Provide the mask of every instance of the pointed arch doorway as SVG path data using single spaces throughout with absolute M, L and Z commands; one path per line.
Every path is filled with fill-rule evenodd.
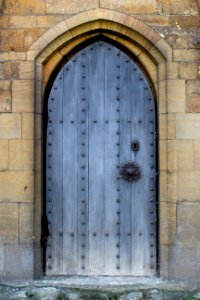
M 84 274 L 89 275 L 155 275 L 157 253 L 156 248 L 156 149 L 155 136 L 156 126 L 155 103 L 148 83 L 143 74 L 134 62 L 124 52 L 104 41 L 98 41 L 84 48 L 71 58 L 59 72 L 53 84 L 48 101 L 48 111 L 46 157 L 46 202 L 49 233 L 46 255 L 46 275 Z

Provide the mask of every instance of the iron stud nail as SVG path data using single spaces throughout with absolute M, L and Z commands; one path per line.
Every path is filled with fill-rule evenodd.
M 90 50 L 94 50 L 94 48 L 90 48 Z
M 84 112 L 87 110 L 85 109 L 80 110 L 83 112 Z
M 83 215 L 86 213 L 84 211 L 80 213 Z
M 118 97 L 115 99 L 118 101 L 121 99 Z
M 138 79 L 141 81 L 144 79 L 141 77 Z
M 115 156 L 120 157 L 120 155 L 118 154 Z
M 53 101 L 56 99 L 53 97 L 50 99 Z
M 48 269 L 51 269 L 51 267 L 52 266 L 48 265 Z
M 121 79 L 120 78 L 119 74 L 118 76 L 116 76 L 117 79 Z
M 142 236 L 142 233 L 140 231 L 139 236 Z
M 118 68 L 120 68 L 120 65 L 115 66 Z
M 85 135 L 86 132 L 82 132 L 82 135 Z
M 51 260 L 52 257 L 49 253 L 48 258 L 50 258 Z
M 115 267 L 119 270 L 120 268 L 120 266 Z
M 59 232 L 59 236 L 62 237 L 63 236 L 63 232 Z
M 93 123 L 97 123 L 96 119 L 95 121 L 94 119 Z
M 83 120 L 80 122 L 83 124 L 86 122 Z
M 82 244 L 81 247 L 84 248 L 85 248 L 85 244 Z
M 49 209 L 48 214 L 51 214 L 51 211 Z
M 81 101 L 85 101 L 85 97 L 80 98 L 83 100 Z
M 93 233 L 93 236 L 96 236 L 96 233 Z
M 118 225 L 121 223 L 119 222 L 115 223 Z
M 127 233 L 128 236 L 132 236 L 131 235 L 130 231 L 129 233 Z
M 85 166 L 81 166 L 82 169 L 85 169 Z
M 82 64 L 82 67 L 85 68 L 85 64 Z
M 85 203 L 85 200 L 80 201 L 83 203 Z
M 116 244 L 116 247 L 119 248 L 120 246 L 120 244 Z
M 81 177 L 82 180 L 85 180 L 85 177 Z
M 51 165 L 49 165 L 48 168 L 51 169 Z
M 120 134 L 117 130 L 116 134 L 119 135 Z
M 82 225 L 85 225 L 87 223 L 83 222 L 82 221 Z
M 73 232 L 70 234 L 73 238 L 74 237 L 74 233 Z
M 151 97 L 148 97 L 148 100 L 151 101 Z
M 57 87 L 53 88 L 56 90 L 57 90 Z
M 120 211 L 117 211 L 117 215 L 120 215 Z
M 120 87 L 116 87 L 116 90 L 120 90 Z
M 155 255 L 151 255 L 151 258 L 155 257 L 153 256 Z
M 138 124 L 139 122 L 141 125 L 142 121 L 143 120 L 138 120 Z
M 109 233 L 106 233 L 105 236 L 108 237 L 109 235 Z
M 48 191 L 52 191 L 52 189 L 50 188 L 48 188 Z
M 82 187 L 81 191 L 85 191 L 84 187 L 83 189 Z
M 82 143 L 82 146 L 85 146 L 85 143 Z
M 120 109 L 115 110 L 118 112 L 120 112 Z
M 82 236 L 85 237 L 85 233 L 83 233 Z
M 85 268 L 83 265 L 82 267 L 83 271 Z
M 63 120 L 60 120 L 61 125 L 63 122 Z
M 86 257 L 83 255 L 80 257 L 83 259 Z
M 48 157 L 52 157 L 52 154 L 48 154 Z
M 53 201 L 49 198 L 48 201 L 50 203 Z
M 115 200 L 118 202 L 116 203 L 120 203 L 120 199 Z
M 116 255 L 116 258 L 120 258 L 120 255 Z
M 110 122 L 107 120 L 104 122 L 107 124 Z
M 121 55 L 119 51 L 117 54 L 117 56 L 120 56 Z

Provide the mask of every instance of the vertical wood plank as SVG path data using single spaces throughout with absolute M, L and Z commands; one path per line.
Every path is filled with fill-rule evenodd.
M 105 151 L 105 173 L 104 177 L 105 183 L 105 217 L 104 221 L 105 227 L 105 268 L 104 273 L 110 275 L 117 275 L 119 272 L 117 268 L 118 260 L 117 262 L 118 249 L 116 246 L 118 242 L 117 229 L 117 218 L 118 194 L 117 190 L 118 184 L 117 178 L 118 174 L 118 168 L 117 170 L 118 160 L 119 148 L 117 144 L 119 136 L 116 134 L 119 130 L 119 122 L 118 103 L 117 99 L 118 93 L 117 87 L 118 89 L 117 63 L 119 63 L 119 59 L 117 55 L 118 51 L 117 49 L 105 43 L 104 45 L 105 49 L 105 145 L 104 143 Z
M 130 107 L 130 65 L 128 57 L 125 54 L 121 53 L 120 58 L 120 165 L 122 165 L 130 160 L 131 156 L 130 144 L 131 132 L 131 123 L 132 117 Z M 131 184 L 121 179 L 120 184 L 120 248 L 120 269 L 122 275 L 130 274 L 131 262 L 131 225 L 132 221 L 131 216 Z
M 47 192 L 48 196 L 47 203 L 47 216 L 50 221 L 49 228 L 50 234 L 48 240 L 48 246 L 47 253 L 49 261 L 47 265 L 47 274 L 60 274 L 63 270 L 62 243 L 62 236 L 60 236 L 60 232 L 62 232 L 62 223 L 63 215 L 62 217 L 63 205 L 62 182 L 63 153 L 62 150 L 62 125 L 59 120 L 62 120 L 62 112 L 63 90 L 63 70 L 61 70 L 56 79 L 53 85 L 49 99 L 48 109 L 49 111 L 49 120 L 47 130 L 47 155 L 48 159 L 47 172 Z M 49 158 L 49 154 L 51 155 Z
M 78 69 L 78 65 L 74 59 L 68 62 L 64 69 L 64 83 L 63 106 L 63 266 L 64 274 L 72 274 L 77 273 L 77 242 L 78 238 L 77 217 L 77 174 L 79 171 L 79 167 L 77 161 L 77 128 L 78 124 L 77 115 L 77 103 L 78 93 L 77 89 Z
M 143 100 L 144 96 L 143 83 L 142 78 L 135 65 L 131 61 L 131 81 L 130 86 L 132 98 L 131 101 L 131 112 L 133 116 L 131 126 L 131 142 L 135 140 L 139 142 L 139 150 L 136 152 L 131 151 L 131 156 L 133 161 L 137 163 L 141 169 L 142 176 L 138 181 L 133 184 L 131 188 L 132 206 L 132 271 L 131 269 L 132 274 L 144 275 L 144 235 L 145 237 L 144 228 L 144 222 L 146 222 L 144 215 L 144 210 L 146 210 L 146 203 L 147 191 L 145 183 L 147 179 L 146 178 L 146 168 L 148 168 L 146 157 L 147 150 L 145 146 L 146 141 L 145 130 L 146 132 L 145 121 L 146 116 L 143 111 L 144 105 Z
M 89 47 L 90 54 L 89 57 L 89 81 L 90 85 L 89 96 L 89 166 L 89 273 L 94 274 L 103 274 L 104 270 L 104 187 L 104 145 L 104 87 L 104 72 L 105 68 L 104 55 L 104 47 L 100 46 L 101 42 L 94 44 Z

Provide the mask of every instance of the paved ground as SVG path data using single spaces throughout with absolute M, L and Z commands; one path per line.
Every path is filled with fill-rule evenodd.
M 171 300 L 176 299 L 181 300 L 200 299 L 200 285 L 198 282 L 178 281 L 173 280 L 169 281 L 159 278 L 135 277 L 111 277 L 109 276 L 101 277 L 90 276 L 92 277 L 80 276 L 66 276 L 64 277 L 45 277 L 40 280 L 30 281 L 1 281 L 0 290 L 0 300 L 26 300 L 30 299 L 35 300 L 96 300 L 166 300 Z

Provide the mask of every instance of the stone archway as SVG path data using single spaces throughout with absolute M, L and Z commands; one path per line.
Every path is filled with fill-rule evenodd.
M 62 22 L 53 27 L 42 36 L 32 45 L 27 54 L 27 60 L 35 60 L 35 136 L 41 131 L 41 123 L 43 111 L 43 97 L 46 85 L 49 80 L 52 73 L 62 60 L 68 54 L 79 44 L 99 34 L 103 34 L 110 39 L 116 41 L 131 52 L 136 58 L 148 76 L 150 84 L 155 94 L 157 100 L 159 127 L 159 140 L 166 140 L 169 136 L 169 119 L 172 118 L 172 114 L 168 114 L 168 110 L 173 113 L 173 105 L 167 97 L 167 82 L 168 66 L 172 60 L 172 51 L 170 47 L 158 33 L 148 26 L 135 18 L 119 12 L 103 9 L 96 9 L 81 13 Z M 35 251 L 35 266 L 37 265 L 36 273 L 41 272 L 40 261 L 40 257 L 41 215 L 42 190 L 41 186 L 42 180 L 42 165 L 37 163 L 35 174 Z M 160 233 L 161 265 L 161 274 L 167 275 L 167 249 L 162 242 L 162 233 Z M 159 195 L 160 203 L 168 193 L 167 173 L 161 175 L 159 185 Z M 35 151 L 35 161 L 37 162 L 39 156 L 42 156 L 42 141 L 39 137 Z M 165 159 L 164 155 L 167 151 L 167 144 L 163 142 L 159 160 L 161 161 Z M 163 224 L 162 217 L 160 220 L 160 230 L 164 229 L 168 236 L 171 234 L 167 224 Z M 164 206 L 160 205 L 161 217 L 164 211 Z

